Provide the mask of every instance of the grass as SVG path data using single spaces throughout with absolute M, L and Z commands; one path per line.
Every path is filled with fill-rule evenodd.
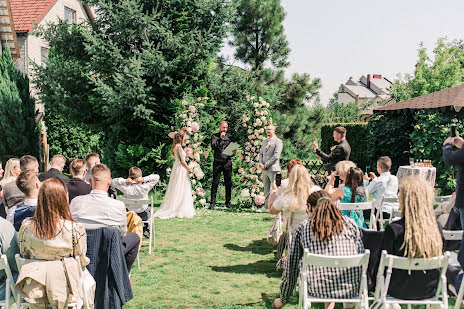
M 126 308 L 271 308 L 272 302 L 280 293 L 281 271 L 277 272 L 275 268 L 276 261 L 274 256 L 275 248 L 267 243 L 265 238 L 267 230 L 273 219 L 272 215 L 249 212 L 232 212 L 225 210 L 215 210 L 199 209 L 193 219 L 171 219 L 167 220 L 155 219 L 156 245 L 152 256 L 148 256 L 148 245 L 143 245 L 140 254 L 141 268 L 138 270 L 135 262 L 132 272 L 134 298 L 123 307 Z M 291 298 L 289 304 L 283 308 L 298 308 L 297 296 Z M 323 308 L 323 304 L 317 304 L 315 308 Z M 450 309 L 455 302 L 450 298 Z M 336 308 L 342 308 L 342 304 L 337 304 Z

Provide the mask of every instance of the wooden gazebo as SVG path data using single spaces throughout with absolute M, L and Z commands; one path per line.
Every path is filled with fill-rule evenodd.
M 443 111 L 447 110 L 453 110 L 459 113 L 464 106 L 464 83 L 463 85 L 457 86 L 421 96 L 413 98 L 408 100 L 397 102 L 393 99 L 385 103 L 384 105 L 374 108 L 374 112 L 395 112 L 401 111 L 405 112 L 408 111 L 413 112 L 414 110 L 427 109 L 439 109 Z

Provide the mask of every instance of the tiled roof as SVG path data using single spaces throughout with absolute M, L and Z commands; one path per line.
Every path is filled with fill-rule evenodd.
M 427 109 L 447 107 L 452 107 L 459 111 L 464 105 L 464 84 L 456 87 L 446 89 L 429 94 L 417 97 L 409 100 L 398 102 L 393 100 L 387 104 L 378 107 L 373 110 L 375 111 L 388 111 L 410 109 Z
M 57 0 L 11 0 L 11 6 L 13 18 L 15 29 L 17 33 L 22 33 L 31 31 L 35 23 L 33 22 L 38 23 L 53 5 Z

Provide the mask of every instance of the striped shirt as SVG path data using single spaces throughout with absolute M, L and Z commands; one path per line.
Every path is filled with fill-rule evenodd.
M 295 229 L 288 254 L 284 271 L 282 275 L 281 292 L 281 297 L 282 302 L 286 303 L 291 295 L 296 285 L 302 265 L 304 249 L 308 249 L 310 253 L 331 256 L 343 256 L 361 254 L 365 251 L 362 241 L 360 231 L 353 220 L 344 216 L 344 228 L 341 234 L 331 237 L 328 241 L 324 242 L 318 238 L 314 238 L 311 227 L 311 219 L 306 220 Z M 314 266 L 309 266 L 307 270 L 308 286 L 308 294 L 314 297 L 325 298 L 352 298 L 358 295 L 360 279 L 362 270 L 361 267 L 343 268 L 333 268 Z

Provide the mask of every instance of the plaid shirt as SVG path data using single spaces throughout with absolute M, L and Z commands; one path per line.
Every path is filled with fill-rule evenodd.
M 286 262 L 285 269 L 282 275 L 281 292 L 281 300 L 286 304 L 294 289 L 302 266 L 304 250 L 306 247 L 310 253 L 331 256 L 343 256 L 361 254 L 365 252 L 360 232 L 355 222 L 351 219 L 343 216 L 344 222 L 344 228 L 342 233 L 330 238 L 327 242 L 323 242 L 318 238 L 314 238 L 311 228 L 311 219 L 306 220 L 295 229 L 290 246 Z M 361 267 L 344 268 L 334 268 L 309 266 L 307 270 L 308 274 L 308 294 L 314 297 L 327 298 L 351 298 L 357 296 L 359 292 L 359 284 L 362 270 Z

